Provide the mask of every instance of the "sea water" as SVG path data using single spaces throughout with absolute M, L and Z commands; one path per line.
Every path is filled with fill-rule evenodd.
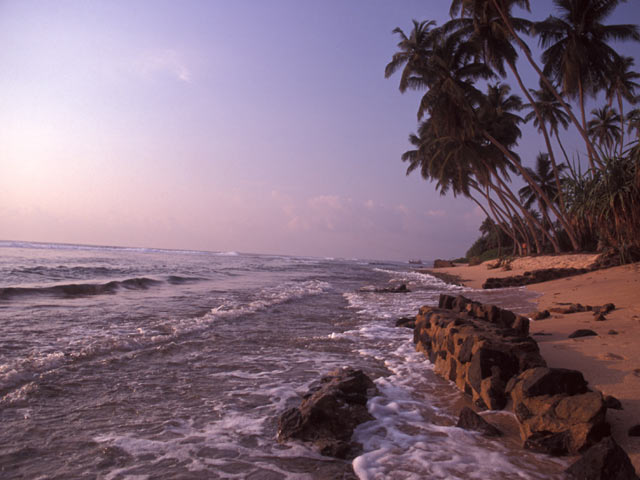
M 413 348 L 411 330 L 394 327 L 396 318 L 415 315 L 420 305 L 435 305 L 441 292 L 455 292 L 518 310 L 530 308 L 524 293 L 509 289 L 489 293 L 448 285 L 429 275 L 412 271 L 408 264 L 354 259 L 331 259 L 261 255 L 10 242 L 0 242 L 0 478 L 51 479 L 328 479 L 351 478 L 372 479 L 525 479 L 560 478 L 566 462 L 522 451 L 518 447 L 454 427 L 463 396 L 452 384 L 435 376 L 429 362 Z M 359 426 L 353 436 L 362 446 L 362 453 L 351 462 L 321 456 L 308 445 L 296 442 L 280 444 L 276 441 L 277 417 L 285 409 L 299 404 L 302 394 L 323 374 L 346 365 L 363 369 L 377 384 L 380 394 L 367 403 L 374 420 Z M 407 284 L 410 293 L 383 293 L 380 288 Z

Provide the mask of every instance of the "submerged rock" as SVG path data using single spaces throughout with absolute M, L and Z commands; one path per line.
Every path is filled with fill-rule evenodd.
M 373 419 L 366 408 L 367 399 L 376 394 L 377 390 L 371 379 L 360 370 L 344 368 L 332 372 L 321 379 L 321 386 L 309 392 L 305 397 L 300 407 L 287 409 L 280 417 L 278 424 L 278 440 L 282 442 L 292 439 L 297 439 L 313 443 L 321 454 L 341 458 L 351 458 L 357 454 L 359 446 L 350 440 L 356 425 Z
M 485 420 L 470 408 L 469 407 L 465 407 L 461 410 L 458 422 L 456 426 L 468 430 L 480 431 L 485 436 L 502 436 L 502 431 Z
M 398 319 L 395 324 L 396 327 L 403 327 L 413 329 L 415 326 L 415 317 L 405 317 Z

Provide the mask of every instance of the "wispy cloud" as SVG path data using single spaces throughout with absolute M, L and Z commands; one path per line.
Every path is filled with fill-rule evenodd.
M 180 81 L 190 83 L 192 79 L 192 74 L 183 57 L 179 52 L 173 49 L 165 49 L 148 53 L 138 62 L 137 66 L 141 74 L 147 76 L 162 73 L 168 73 Z

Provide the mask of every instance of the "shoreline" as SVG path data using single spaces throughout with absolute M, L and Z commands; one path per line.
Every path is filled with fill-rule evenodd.
M 609 410 L 606 416 L 612 428 L 612 436 L 628 454 L 636 470 L 640 472 L 640 437 L 629 437 L 628 432 L 631 427 L 640 423 L 640 314 L 640 262 L 525 286 L 526 290 L 538 294 L 531 301 L 536 304 L 539 311 L 574 303 L 596 306 L 613 303 L 617 308 L 607 314 L 605 321 L 597 321 L 592 312 L 565 314 L 552 312 L 548 319 L 531 321 L 531 335 L 538 343 L 542 355 L 550 367 L 574 369 L 582 372 L 590 387 L 601 391 L 605 395 L 612 395 L 622 403 L 623 410 Z M 528 257 L 514 259 L 511 270 L 489 269 L 491 261 L 475 266 L 460 265 L 435 269 L 420 269 L 419 272 L 431 274 L 444 281 L 448 278 L 454 280 L 447 282 L 479 289 L 487 278 L 521 275 L 528 270 L 548 268 L 585 268 L 594 262 L 597 255 L 580 255 Z M 598 335 L 569 340 L 568 335 L 579 329 L 591 329 Z

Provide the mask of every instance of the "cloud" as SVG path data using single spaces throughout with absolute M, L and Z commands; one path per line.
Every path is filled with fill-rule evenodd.
M 434 217 L 444 217 L 446 214 L 447 213 L 443 210 L 428 210 L 427 212 L 427 216 Z
M 147 54 L 138 62 L 137 66 L 140 73 L 145 76 L 163 73 L 168 73 L 178 80 L 186 83 L 190 83 L 192 79 L 192 75 L 190 70 L 187 66 L 180 53 L 173 49 L 165 49 L 152 52 Z

